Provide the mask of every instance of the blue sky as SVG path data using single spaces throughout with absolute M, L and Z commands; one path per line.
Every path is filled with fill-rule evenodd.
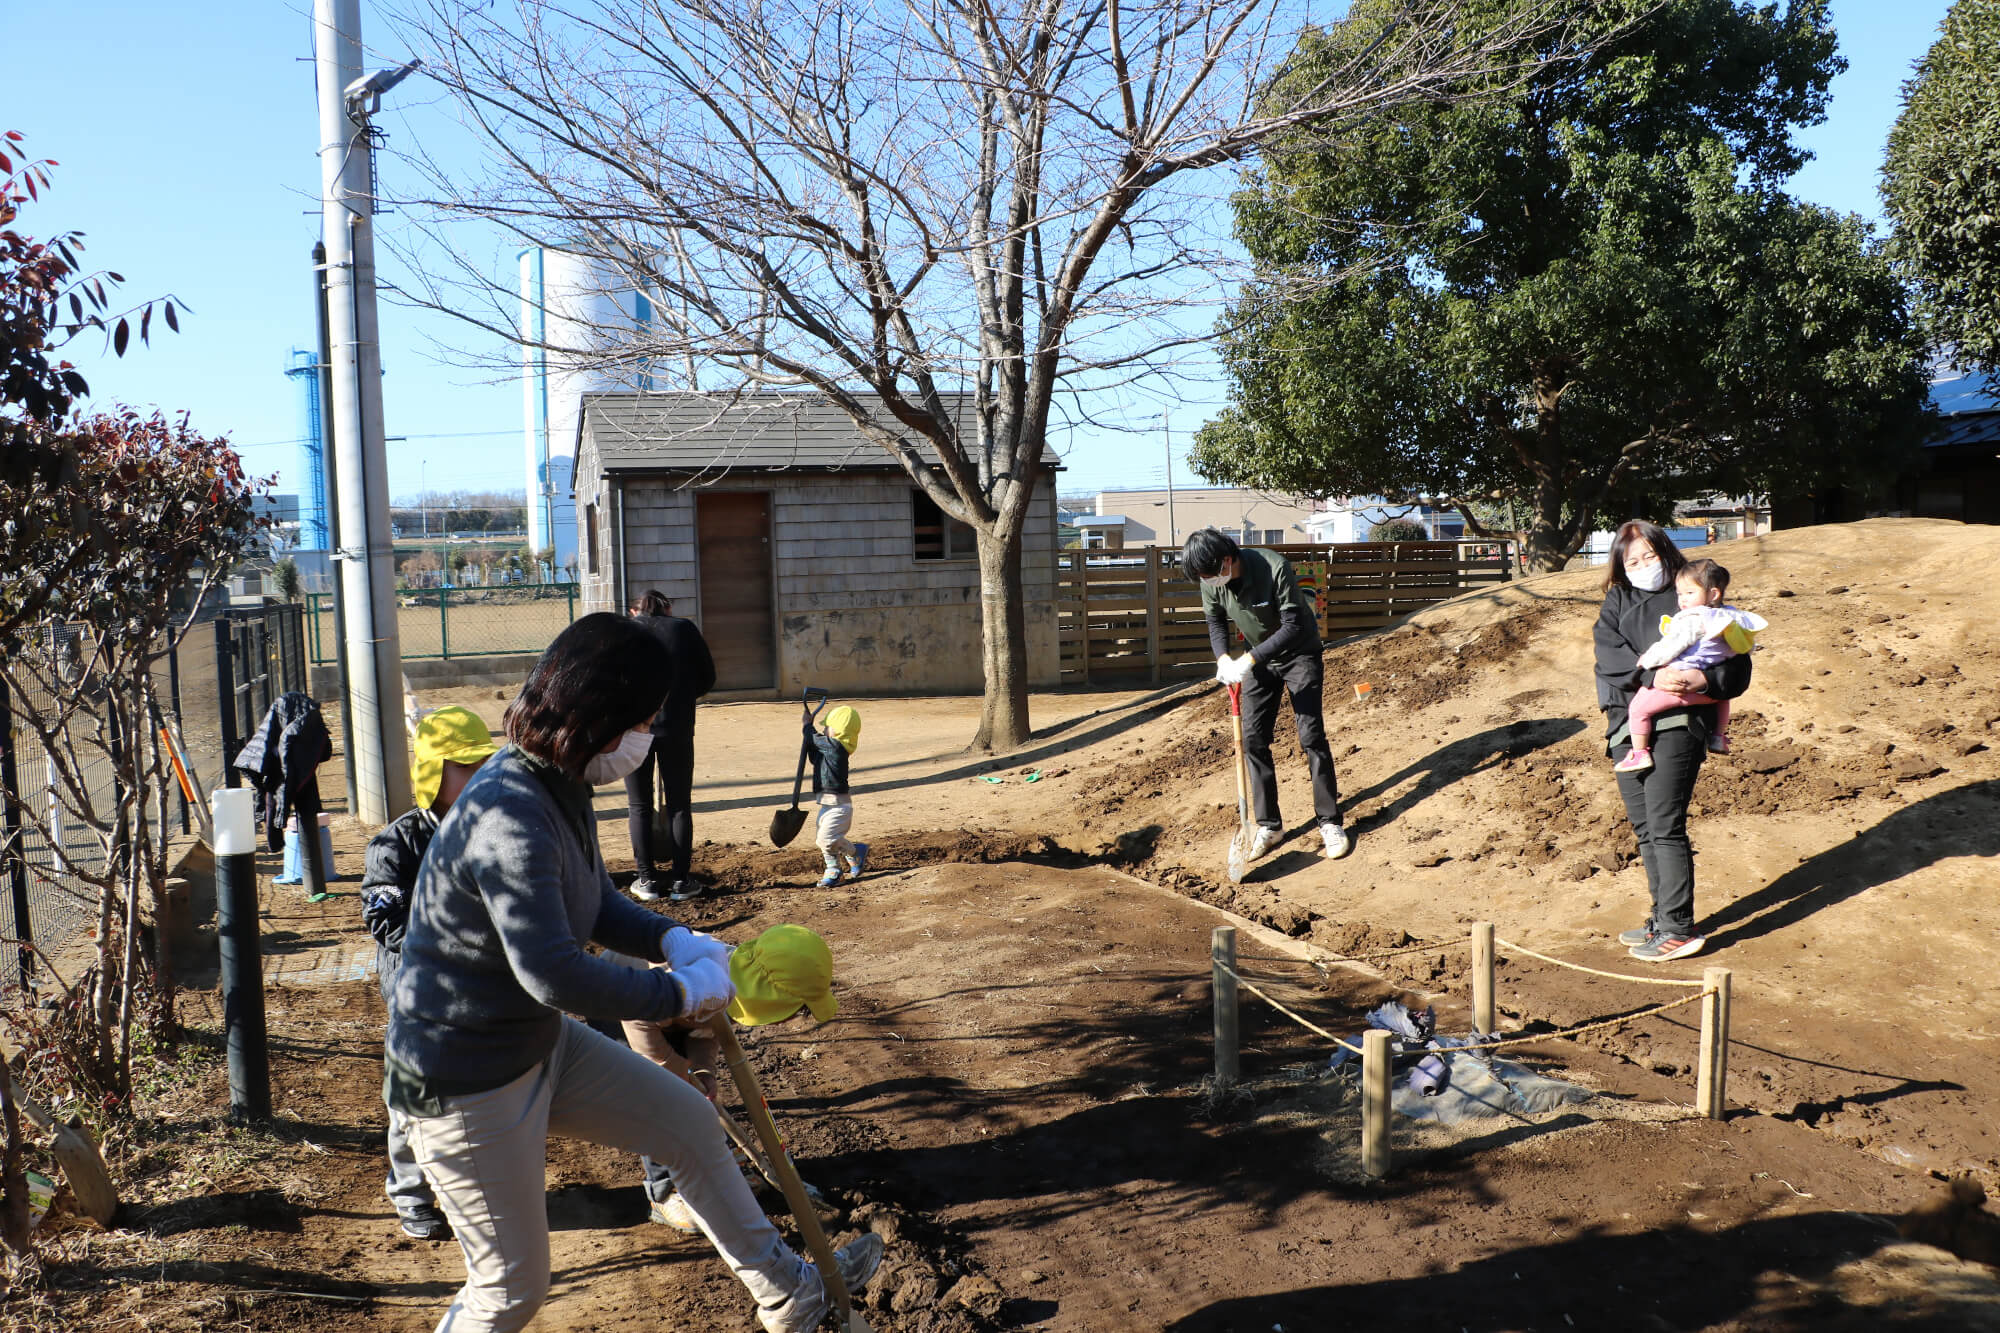
M 72 348 L 101 406 L 116 400 L 191 412 L 201 428 L 233 438 L 254 474 L 278 473 L 284 490 L 298 478 L 299 396 L 283 372 L 288 350 L 314 340 L 309 251 L 318 234 L 316 123 L 308 5 L 216 0 L 201 8 L 108 0 L 31 0 L 8 15 L 8 44 L 14 51 L 60 51 L 61 59 L 11 61 L 0 99 L 0 127 L 21 130 L 35 155 L 58 158 L 53 191 L 22 220 L 34 236 L 74 227 L 86 232 L 89 259 L 123 273 L 132 298 L 173 292 L 192 308 L 178 335 L 164 332 L 119 362 L 87 343 Z M 468 344 L 475 334 L 449 318 L 384 305 L 385 414 L 390 435 L 390 491 L 398 496 L 420 489 L 516 489 L 521 485 L 520 392 L 514 382 L 444 363 L 436 344 Z M 1932 41 L 1949 0 L 1836 0 L 1833 13 L 1849 69 L 1834 85 L 1830 120 L 1801 136 L 1817 156 L 1792 182 L 1800 197 L 1879 220 L 1877 173 L 1902 82 Z M 1164 471 L 1160 438 L 1106 436 L 1075 443 L 1063 490 L 1158 484 Z M 1222 396 L 1219 387 L 1173 409 L 1171 424 L 1176 455 Z M 382 119 L 393 135 L 422 137 L 443 129 L 419 111 Z M 389 35 L 366 4 L 363 35 L 372 44 Z M 418 82 L 389 95 L 422 106 Z M 402 55 L 383 49 L 374 63 L 398 63 Z M 1195 481 L 1177 461 L 1176 483 Z M 394 280 L 394 261 L 383 255 L 385 277 Z

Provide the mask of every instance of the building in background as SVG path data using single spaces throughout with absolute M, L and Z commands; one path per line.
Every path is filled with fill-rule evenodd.
M 1214 527 L 1245 544 L 1270 545 L 1308 541 L 1304 523 L 1321 505 L 1298 497 L 1278 496 L 1252 489 L 1228 487 L 1115 488 L 1098 493 L 1093 507 L 1099 522 L 1089 528 L 1079 521 L 1078 530 L 1100 534 L 1086 544 L 1099 548 L 1157 545 L 1178 547 L 1191 532 L 1204 527 Z M 1123 519 L 1116 527 L 1103 521 L 1114 518 Z M 1090 516 L 1072 515 L 1073 520 Z
M 1379 496 L 1333 498 L 1305 521 L 1305 539 L 1316 544 L 1342 544 L 1371 542 L 1375 528 L 1382 523 L 1399 520 L 1411 522 L 1423 528 L 1427 540 L 1457 540 L 1465 536 L 1464 518 L 1454 510 L 1419 504 L 1394 504 Z
M 299 407 L 299 446 L 301 490 L 296 518 L 300 526 L 295 546 L 302 551 L 330 552 L 332 526 L 327 481 L 325 406 L 322 400 L 323 369 L 315 352 L 294 347 L 288 354 L 285 374 L 295 382 Z
M 631 357 L 632 373 L 623 380 L 599 368 L 621 340 L 645 333 L 654 315 L 648 298 L 618 280 L 607 265 L 575 252 L 539 246 L 519 253 L 524 407 L 524 430 L 528 544 L 536 552 L 553 548 L 556 576 L 563 577 L 579 552 L 574 476 L 582 399 L 586 393 L 655 388 L 645 359 Z
M 715 659 L 719 689 L 796 695 L 807 684 L 849 694 L 978 692 L 983 686 L 980 576 L 971 527 L 948 518 L 881 447 L 861 437 L 846 414 L 815 392 L 767 392 L 738 396 L 685 392 L 593 393 L 584 396 L 575 491 L 581 515 L 583 610 L 616 610 L 656 588 L 699 625 Z M 1038 483 L 1025 524 L 1022 560 L 1029 685 L 1040 690 L 1060 684 L 1055 598 L 1056 505 L 1053 474 Z M 957 406 L 970 423 L 970 395 Z

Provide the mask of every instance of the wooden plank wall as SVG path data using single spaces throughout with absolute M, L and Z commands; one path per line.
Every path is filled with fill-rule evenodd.
M 1179 572 L 1179 548 L 1144 546 L 1112 551 L 1065 550 L 1057 553 L 1056 607 L 1063 683 L 1144 677 L 1156 682 L 1208 674 L 1213 664 L 1197 583 Z M 1365 543 L 1324 546 L 1290 545 L 1271 547 L 1291 559 L 1301 583 L 1315 597 L 1322 639 L 1330 640 L 1386 625 L 1401 616 L 1469 590 L 1509 580 L 1514 559 L 1508 542 Z

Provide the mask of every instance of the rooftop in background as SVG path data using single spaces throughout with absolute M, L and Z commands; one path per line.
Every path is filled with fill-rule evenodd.
M 621 391 L 585 394 L 579 425 L 595 446 L 603 472 L 660 471 L 691 472 L 892 469 L 902 466 L 875 442 L 862 436 L 846 412 L 816 392 L 788 391 L 744 395 Z M 938 461 L 935 450 L 884 413 L 883 426 L 906 439 L 934 466 Z M 962 431 L 971 429 L 972 400 L 969 394 L 950 394 L 944 400 L 958 413 Z M 1061 460 L 1045 446 L 1044 461 L 1053 470 L 1061 469 Z M 856 394 L 864 402 L 876 402 L 874 394 Z
M 1981 372 L 1946 367 L 1931 382 L 1931 398 L 1934 406 L 1947 416 L 1961 413 L 2000 410 L 2000 396 L 1996 396 L 1996 387 L 1990 377 Z

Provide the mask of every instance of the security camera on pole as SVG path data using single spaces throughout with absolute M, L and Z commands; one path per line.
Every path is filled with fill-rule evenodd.
M 410 805 L 408 758 L 397 687 L 401 674 L 384 435 L 373 238 L 372 151 L 368 120 L 379 109 L 381 95 L 411 73 L 418 62 L 364 76 L 361 67 L 359 0 L 315 0 L 314 12 L 332 392 L 330 407 L 339 498 L 341 547 L 333 557 L 345 564 L 341 631 L 350 670 L 343 719 L 359 819 L 383 825 Z

